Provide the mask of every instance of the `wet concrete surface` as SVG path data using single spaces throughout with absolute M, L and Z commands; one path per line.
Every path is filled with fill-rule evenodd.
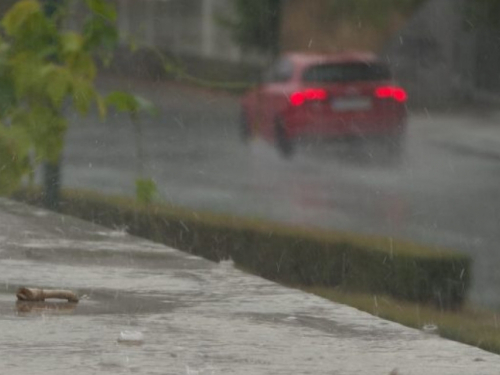
M 477 349 L 379 319 L 363 312 L 269 282 L 236 270 L 230 262 L 214 263 L 168 248 L 72 218 L 61 216 L 2 199 L 0 203 L 0 271 L 3 283 L 0 287 L 0 367 L 5 374 L 189 374 L 402 374 L 452 375 L 471 374 L 500 374 L 500 357 Z M 18 306 L 15 300 L 15 290 L 20 286 L 73 289 L 82 297 L 78 304 L 47 302 Z M 140 338 L 139 342 L 118 341 L 127 336 Z
M 376 149 L 353 150 L 348 144 L 303 145 L 292 160 L 282 160 L 273 146 L 258 140 L 243 146 L 238 137 L 238 99 L 234 96 L 217 94 L 169 83 L 107 78 L 99 79 L 102 90 L 114 87 L 128 88 L 154 101 L 161 111 L 157 118 L 144 118 L 142 122 L 146 155 L 145 165 L 146 175 L 154 178 L 157 183 L 161 199 L 185 207 L 274 220 L 298 225 L 385 235 L 435 246 L 442 246 L 469 253 L 474 259 L 473 287 L 469 298 L 476 303 L 500 309 L 500 253 L 499 249 L 500 237 L 500 116 L 493 112 L 474 112 L 430 114 L 423 112 L 410 116 L 406 157 L 398 164 L 386 163 L 378 157 Z M 107 193 L 134 195 L 134 181 L 137 174 L 133 129 L 126 115 L 111 114 L 106 123 L 100 123 L 95 115 L 85 119 L 73 118 L 65 152 L 63 184 L 69 187 L 94 189 Z

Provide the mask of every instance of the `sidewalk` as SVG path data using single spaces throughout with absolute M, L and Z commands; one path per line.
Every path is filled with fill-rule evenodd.
M 89 374 L 93 373 L 188 374 L 396 374 L 456 375 L 485 374 L 499 375 L 500 357 L 477 349 L 379 319 L 351 308 L 340 305 L 245 274 L 235 269 L 230 262 L 215 264 L 181 252 L 71 218 L 24 206 L 4 199 L 0 201 L 0 236 L 2 240 L 0 269 L 4 282 L 0 295 L 1 367 L 6 374 Z M 20 286 L 71 288 L 84 297 L 74 309 L 44 310 L 16 309 L 15 290 Z M 117 341 L 120 335 L 142 336 L 139 345 L 126 345 Z

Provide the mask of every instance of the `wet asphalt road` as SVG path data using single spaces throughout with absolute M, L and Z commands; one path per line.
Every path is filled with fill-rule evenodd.
M 434 334 L 404 327 L 363 312 L 297 290 L 293 290 L 237 270 L 229 260 L 218 264 L 169 248 L 78 220 L 0 199 L 0 272 L 2 279 L 0 286 L 0 366 L 2 374 L 17 375 L 143 374 L 156 375 L 246 375 L 317 374 L 350 375 L 392 374 L 463 375 L 476 374 L 499 375 L 500 356 L 472 347 L 443 339 Z M 78 305 L 56 300 L 39 303 L 16 303 L 15 291 L 21 286 L 72 290 L 81 297 Z
M 257 140 L 246 146 L 239 141 L 237 128 L 238 98 L 165 83 L 112 79 L 108 77 L 99 81 L 102 88 L 128 87 L 155 102 L 160 109 L 159 117 L 142 119 L 146 174 L 157 181 L 161 199 L 183 206 L 244 216 L 259 217 L 294 224 L 391 236 L 437 246 L 445 246 L 471 254 L 474 259 L 474 282 L 470 297 L 472 301 L 500 308 L 500 222 L 500 115 L 493 112 L 483 113 L 415 114 L 410 117 L 407 155 L 400 164 L 386 163 L 377 156 L 377 150 L 354 151 L 346 144 L 302 146 L 293 161 L 282 160 L 271 144 Z M 109 193 L 133 194 L 137 165 L 133 129 L 127 116 L 111 114 L 106 123 L 100 123 L 95 115 L 82 120 L 75 117 L 67 140 L 64 163 L 64 185 L 68 187 L 90 188 Z

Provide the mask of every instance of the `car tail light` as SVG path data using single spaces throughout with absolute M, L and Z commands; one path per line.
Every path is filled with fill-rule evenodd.
M 290 97 L 290 103 L 294 106 L 299 106 L 303 105 L 306 101 L 322 101 L 326 100 L 328 95 L 326 89 L 315 89 L 311 88 L 302 91 L 294 92 Z
M 294 92 L 290 97 L 290 101 L 293 106 L 301 106 L 305 101 L 306 100 L 305 95 L 303 92 Z
M 376 89 L 375 94 L 376 97 L 380 99 L 387 99 L 391 98 L 398 102 L 402 103 L 407 101 L 408 100 L 408 96 L 405 90 L 399 87 L 389 86 L 384 86 Z

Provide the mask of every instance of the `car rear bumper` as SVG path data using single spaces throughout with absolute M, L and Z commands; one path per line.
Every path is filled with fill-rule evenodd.
M 397 113 L 388 113 L 375 115 L 371 113 L 362 114 L 355 114 L 348 116 L 324 115 L 316 115 L 309 113 L 291 113 L 284 119 L 286 124 L 288 136 L 292 138 L 297 138 L 310 136 L 315 137 L 335 138 L 338 137 L 361 137 L 383 135 L 404 131 L 406 127 L 407 119 L 406 112 L 402 111 Z

